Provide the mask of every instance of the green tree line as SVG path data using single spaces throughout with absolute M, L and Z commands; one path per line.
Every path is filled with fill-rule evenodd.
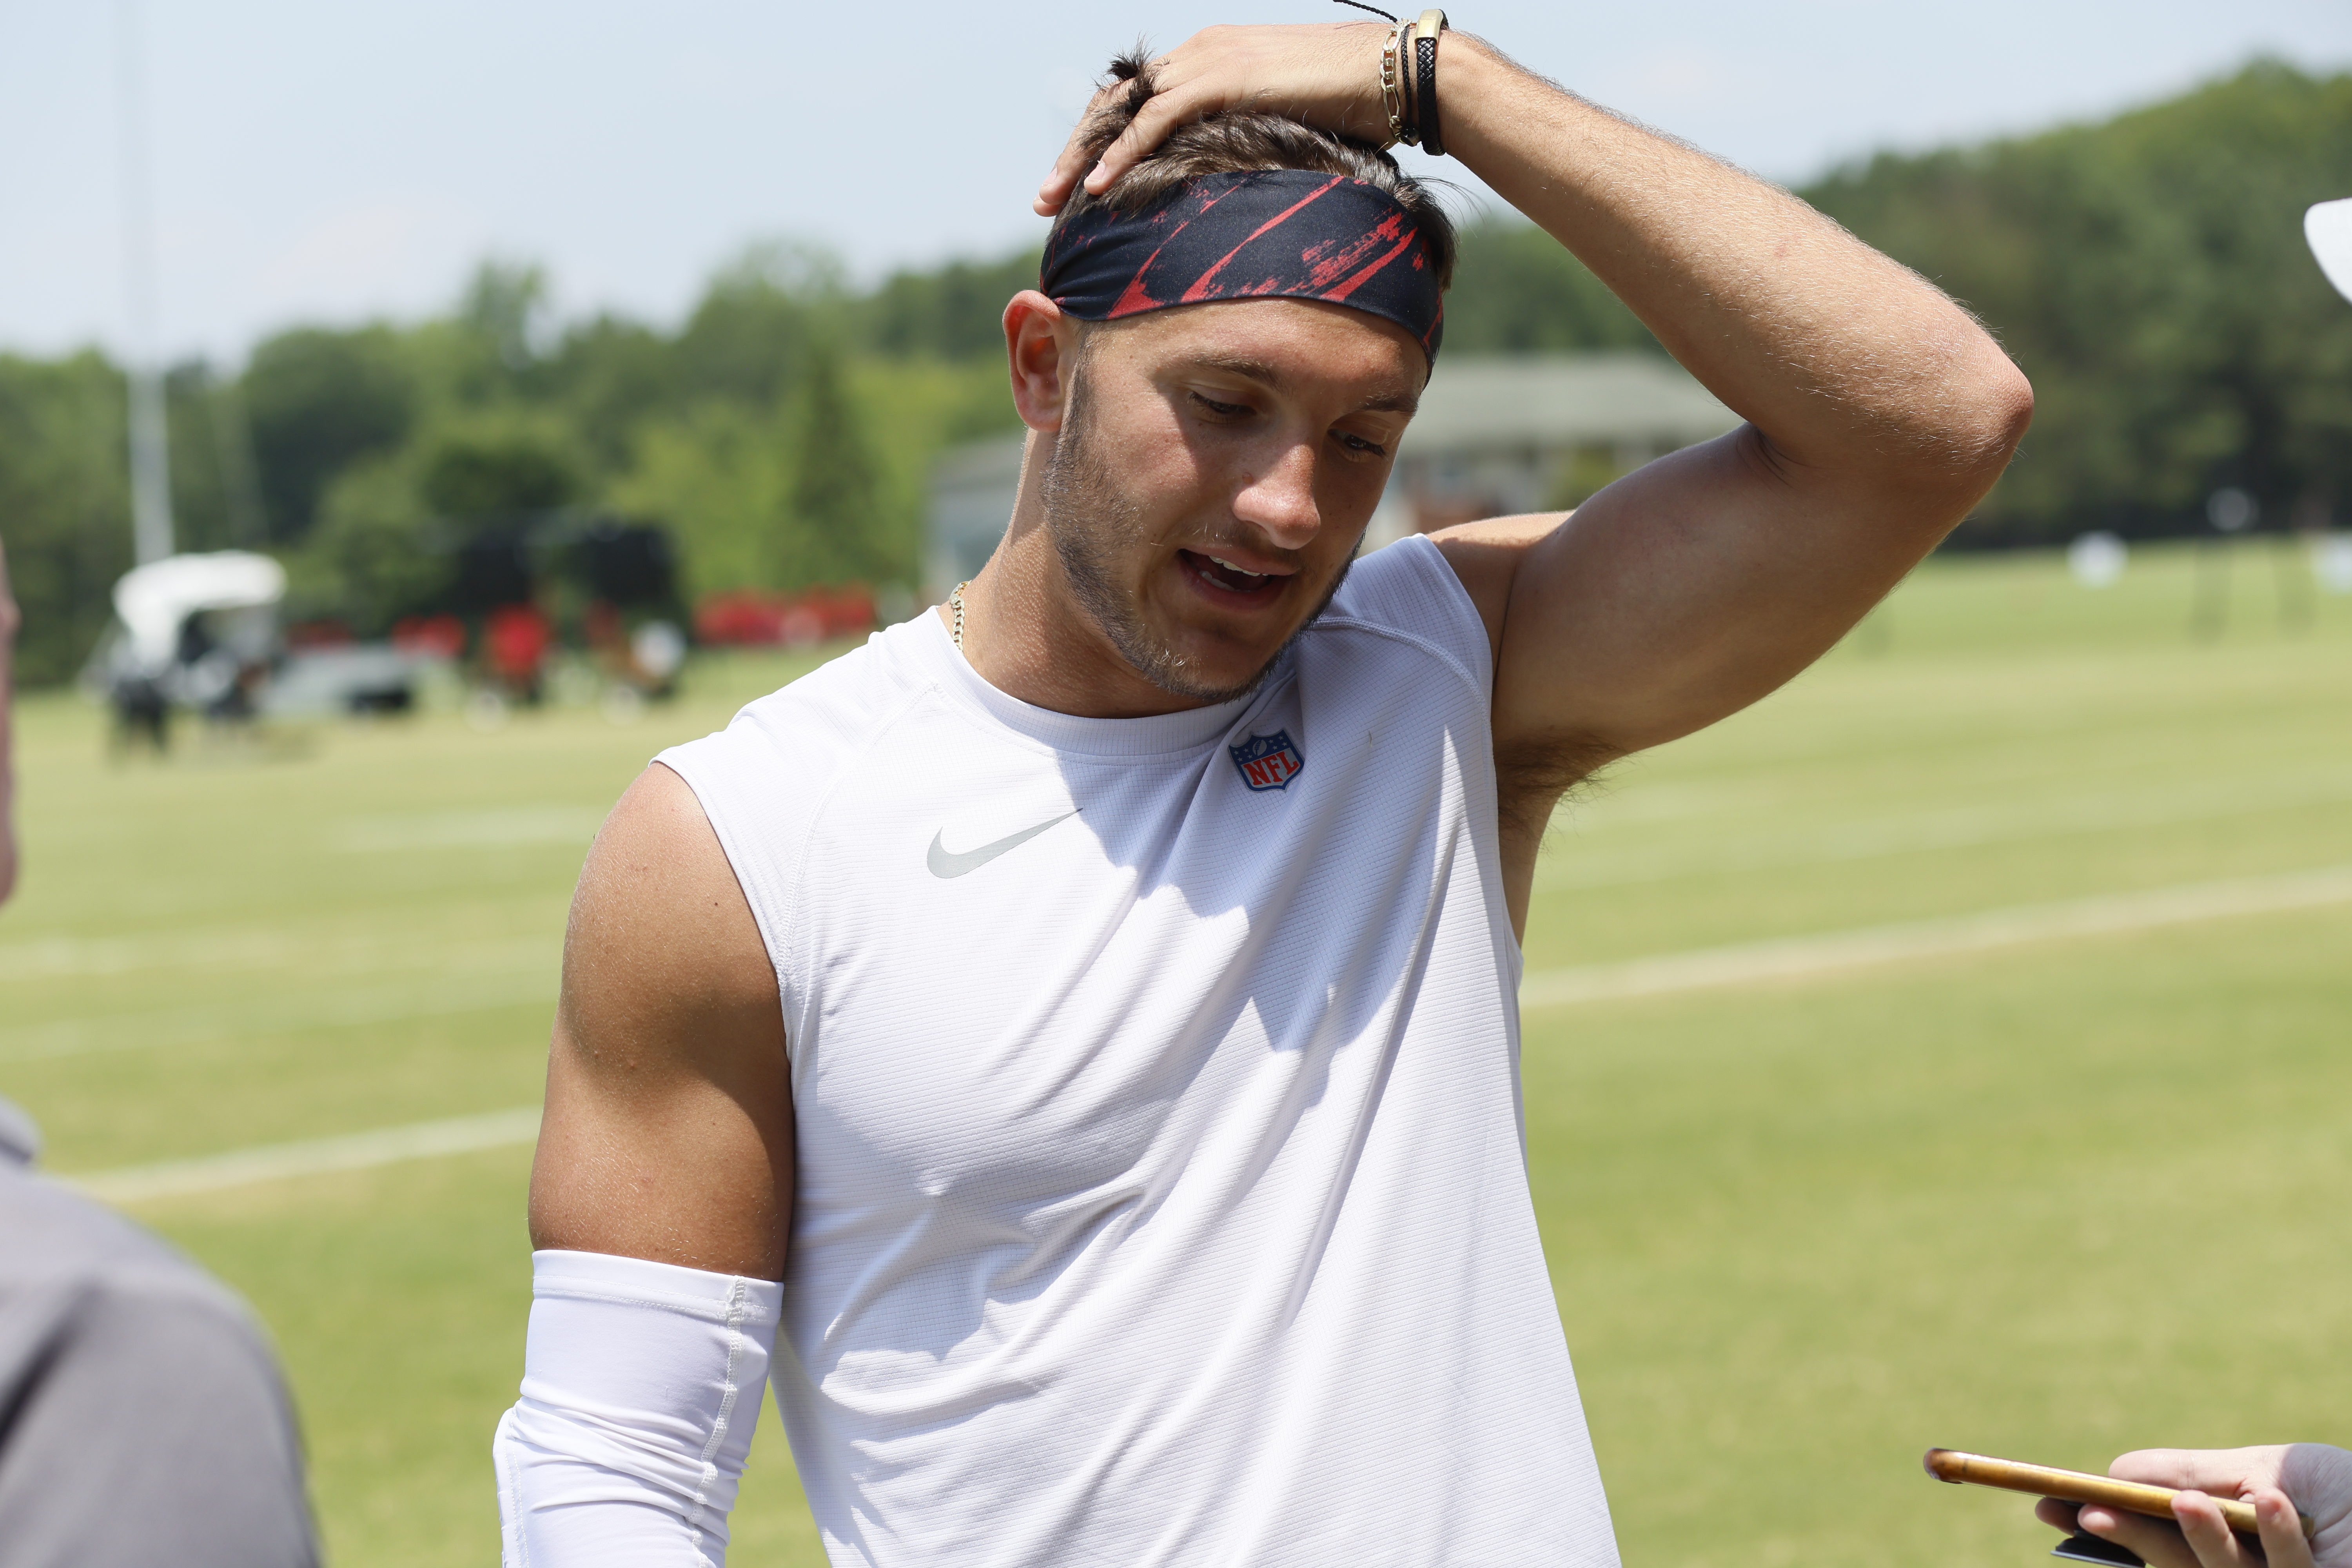
M 916 583 L 926 472 L 944 445 L 1017 427 L 1004 387 L 997 321 L 1004 300 L 1034 279 L 1034 253 L 905 271 L 859 289 L 821 252 L 772 245 L 751 250 L 714 276 L 693 311 L 672 331 L 608 313 L 566 323 L 551 319 L 544 277 L 530 267 L 485 264 L 450 312 L 421 323 L 289 329 L 258 343 L 235 375 L 189 364 L 169 378 L 173 489 L 182 548 L 266 547 L 289 563 L 296 613 L 336 616 L 367 635 L 428 602 L 467 533 L 548 512 L 591 510 L 663 522 L 677 535 L 688 596 L 736 586 Z M 2047 541 L 2095 526 L 2142 535 L 2199 527 L 2204 496 L 2228 483 L 2254 493 L 2269 524 L 2321 521 L 2352 497 L 2352 307 L 2333 295 L 2302 246 L 2299 216 L 2310 203 L 2352 194 L 2352 76 L 2315 77 L 2260 62 L 2182 97 L 2105 121 L 1960 149 L 1872 158 L 1802 188 L 1806 200 L 1965 300 L 1999 335 L 2037 384 L 2037 423 L 2014 468 L 1959 538 L 1981 543 Z M 121 372 L 94 352 L 44 361 L 0 355 L 0 525 L 26 616 L 19 670 L 28 683 L 68 678 L 105 623 L 107 589 L 130 562 Z M 1490 219 L 1466 228 L 1446 326 L 1449 355 L 1658 347 L 1630 312 L 1549 237 L 1514 220 Z
M 2205 498 L 2222 485 L 2245 489 L 2262 504 L 2264 526 L 2318 525 L 2352 502 L 2352 308 L 2326 283 L 2302 238 L 2302 215 L 2312 203 L 2352 195 L 2352 75 L 2315 79 L 2277 63 L 2260 63 L 2186 96 L 2108 121 L 1964 150 L 1874 158 L 1804 190 L 1811 203 L 1968 303 L 1993 329 L 2035 384 L 2038 411 L 2022 452 L 1971 530 L 1981 540 L 2041 541 L 2102 525 L 2134 536 L 2202 528 Z

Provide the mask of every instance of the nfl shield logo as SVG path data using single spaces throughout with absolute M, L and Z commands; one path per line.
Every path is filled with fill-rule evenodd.
M 1271 735 L 1251 735 L 1241 744 L 1227 747 L 1246 786 L 1253 791 L 1284 790 L 1303 768 L 1303 756 L 1285 731 L 1278 731 Z

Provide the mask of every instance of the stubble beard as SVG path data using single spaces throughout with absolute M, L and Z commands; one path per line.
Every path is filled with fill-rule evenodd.
M 1123 547 L 1147 532 L 1146 507 L 1118 483 L 1110 464 L 1097 455 L 1082 378 L 1072 386 L 1067 415 L 1045 469 L 1039 492 L 1047 532 L 1077 603 L 1124 660 L 1147 681 L 1169 694 L 1211 706 L 1242 698 L 1256 690 L 1286 651 L 1326 610 L 1344 581 L 1354 556 L 1336 574 L 1319 603 L 1265 663 L 1240 684 L 1214 685 L 1190 658 L 1154 635 L 1142 617 L 1139 603 L 1118 584 L 1113 569 Z

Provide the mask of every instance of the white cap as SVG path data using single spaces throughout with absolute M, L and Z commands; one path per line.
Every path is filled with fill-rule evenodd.
M 2307 209 L 2304 224 L 2307 241 L 2323 271 L 2340 294 L 2352 300 L 2352 198 L 2319 203 Z

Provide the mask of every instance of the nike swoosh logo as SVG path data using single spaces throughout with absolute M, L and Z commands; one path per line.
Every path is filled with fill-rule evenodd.
M 943 829 L 936 834 L 928 852 L 927 864 L 931 875 L 943 879 L 959 878 L 977 869 L 1078 813 L 1075 810 L 971 851 L 957 853 L 947 851 L 943 845 Z

